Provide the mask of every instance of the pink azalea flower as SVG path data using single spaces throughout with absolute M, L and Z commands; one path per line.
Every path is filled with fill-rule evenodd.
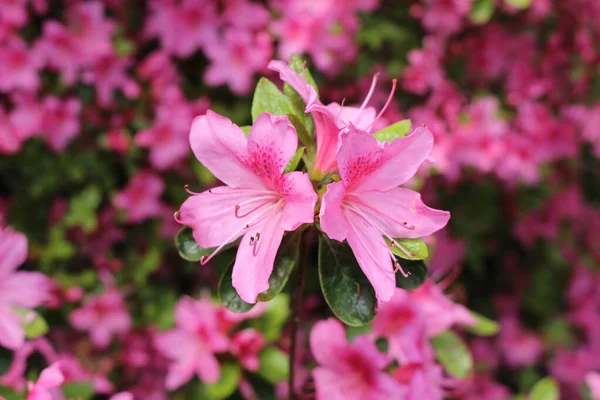
M 373 322 L 373 333 L 378 337 L 385 337 L 388 341 L 389 347 L 388 354 L 399 361 L 402 365 L 410 363 L 421 363 L 424 359 L 429 357 L 429 354 L 424 354 L 420 345 L 424 337 L 428 339 L 424 329 L 424 320 L 423 315 L 416 302 L 411 299 L 407 291 L 397 288 L 394 294 L 390 301 L 380 304 L 376 317 Z
M 134 396 L 129 392 L 120 392 L 110 397 L 109 400 L 134 400 Z
M 0 104 L 0 154 L 15 154 L 21 149 L 22 141 L 19 133 L 2 106 Z
M 88 1 L 90 2 L 74 3 L 69 9 L 67 15 L 68 24 L 70 29 L 74 34 L 84 55 L 83 61 L 86 65 L 93 66 L 101 56 L 112 53 L 113 49 L 112 38 L 116 28 L 115 23 L 105 17 L 105 8 L 101 1 Z
M 425 323 L 428 335 L 433 336 L 441 333 L 456 324 L 461 325 L 472 325 L 476 324 L 476 320 L 468 309 L 460 304 L 456 304 L 446 297 L 439 286 L 428 280 L 420 287 L 409 294 L 411 298 L 418 306 L 424 315 Z
M 110 343 L 114 335 L 124 334 L 129 331 L 131 327 L 131 320 L 121 293 L 115 288 L 108 288 L 105 292 L 99 295 L 91 296 L 86 300 L 83 306 L 73 311 L 70 316 L 69 319 L 74 328 L 80 330 L 89 332 L 92 343 L 100 348 L 106 348 Z
M 23 26 L 27 22 L 28 18 L 27 7 L 27 0 L 0 0 L 0 9 L 2 9 L 2 24 L 6 23 L 6 24 L 17 27 Z
M 135 82 L 127 76 L 127 71 L 130 61 L 126 58 L 120 58 L 112 52 L 103 55 L 96 60 L 90 69 L 84 72 L 83 77 L 83 81 L 95 86 L 98 101 L 101 106 L 108 106 L 112 103 L 113 94 L 116 89 L 120 89 L 128 98 L 135 98 L 139 93 L 139 88 Z
M 504 357 L 508 365 L 514 368 L 518 368 L 533 364 L 543 355 L 543 344 L 540 337 L 535 333 L 525 331 L 521 326 L 521 324 L 517 317 L 511 315 L 502 318 L 500 321 L 501 327 L 498 343 Z
M 403 398 L 404 387 L 382 370 L 392 361 L 384 354 L 379 352 L 376 346 L 364 336 L 357 337 L 353 343 L 348 343 L 344 329 L 341 323 L 333 319 L 317 322 L 310 333 L 310 345 L 312 353 L 319 366 L 313 370 L 317 400 L 359 400 L 368 399 L 373 400 L 382 399 Z
M 195 118 L 191 129 L 190 138 L 192 149 L 198 160 L 228 186 L 222 186 L 194 195 L 184 202 L 179 213 L 180 223 L 192 227 L 195 240 L 204 248 L 218 247 L 210 256 L 204 257 L 201 263 L 206 264 L 221 248 L 243 235 L 233 269 L 233 284 L 243 301 L 254 303 L 258 295 L 269 287 L 268 281 L 278 249 L 285 231 L 293 231 L 302 224 L 313 222 L 315 205 L 317 198 L 307 174 L 300 172 L 282 174 L 289 160 L 297 150 L 297 138 L 295 130 L 287 118 L 264 113 L 257 118 L 247 139 L 242 130 L 228 119 L 208 110 L 206 115 Z
M 398 269 L 407 277 L 384 238 L 392 241 L 396 238 L 418 238 L 432 234 L 445 226 L 451 216 L 448 212 L 432 209 L 423 204 L 419 193 L 399 187 L 414 175 L 423 161 L 429 156 L 433 143 L 433 136 L 427 128 L 418 128 L 408 136 L 397 139 L 390 143 L 380 143 L 371 135 L 358 131 L 343 135 L 340 150 L 336 156 L 342 181 L 329 184 L 321 205 L 320 216 L 321 228 L 330 238 L 340 241 L 347 240 L 352 249 L 361 268 L 371 283 L 380 301 L 390 301 L 396 286 L 395 273 Z
M 38 71 L 41 66 L 41 60 L 29 49 L 23 41 L 15 38 L 3 46 L 0 46 L 0 91 L 7 92 L 14 90 L 20 89 L 28 91 L 33 91 L 37 89 L 39 85 Z
M 600 374 L 597 372 L 588 372 L 585 377 L 585 381 L 590 390 L 592 398 L 592 400 L 600 400 Z
M 205 51 L 210 63 L 205 72 L 204 78 L 208 84 L 214 86 L 228 84 L 234 93 L 240 95 L 248 93 L 254 83 L 253 74 L 264 69 L 273 55 L 273 46 L 271 36 L 265 32 L 253 33 L 249 31 L 230 27 L 224 34 L 222 38 L 215 37 L 206 47 Z
M 84 59 L 82 48 L 76 36 L 61 24 L 53 20 L 49 20 L 44 23 L 41 37 L 36 42 L 35 47 L 35 51 L 44 62 L 49 67 L 60 72 L 62 79 L 68 84 L 74 84 L 77 78 Z
M 319 101 L 315 89 L 307 82 L 305 78 L 297 73 L 285 63 L 274 59 L 269 64 L 269 68 L 279 73 L 281 80 L 293 87 L 306 104 L 305 112 L 312 114 L 315 124 L 315 132 L 317 149 L 312 174 L 318 178 L 337 170 L 336 154 L 340 143 L 339 136 L 341 131 L 347 131 L 349 127 L 354 127 L 369 133 L 373 133 L 373 128 L 376 122 L 386 110 L 391 101 L 396 85 L 396 81 L 394 81 L 392 90 L 385 105 L 378 114 L 374 108 L 367 106 L 375 90 L 377 79 L 377 74 L 373 80 L 370 89 L 361 107 L 343 106 L 336 103 L 325 105 Z
M 241 365 L 249 371 L 254 371 L 258 369 L 260 365 L 259 362 L 259 353 L 265 345 L 265 340 L 262 334 L 254 329 L 248 328 L 234 334 L 231 339 L 230 352 L 239 359 Z
M 160 177 L 149 171 L 138 171 L 130 180 L 126 188 L 117 194 L 114 199 L 114 206 L 127 212 L 127 222 L 134 223 L 138 223 L 148 218 L 157 217 L 161 215 L 162 206 L 160 198 L 164 189 L 164 184 Z
M 193 54 L 195 50 L 207 44 L 214 36 L 220 24 L 216 11 L 215 6 L 212 2 L 198 2 L 194 0 L 183 0 L 178 6 L 172 1 L 157 0 L 151 3 L 152 12 L 146 27 L 150 35 L 159 37 L 163 48 L 174 55 L 181 57 L 187 57 Z
M 79 100 L 75 98 L 71 98 L 64 100 L 51 96 L 44 99 L 41 104 L 42 110 L 42 115 L 40 125 L 41 135 L 45 137 L 50 148 L 55 151 L 59 151 L 64 150 L 72 139 L 79 133 L 80 127 L 79 117 L 81 110 L 81 104 Z
M 64 376 L 60 369 L 60 363 L 55 363 L 42 371 L 38 380 L 34 383 L 30 382 L 28 386 L 29 392 L 26 400 L 61 400 L 64 398 L 58 388 L 62 385 L 65 380 Z
M 220 376 L 220 367 L 214 353 L 226 352 L 228 345 L 228 338 L 218 329 L 217 320 L 217 308 L 209 299 L 195 300 L 185 296 L 177 304 L 175 308 L 175 319 L 176 327 L 158 336 L 155 341 L 157 349 L 167 358 L 171 361 L 166 379 L 166 387 L 170 390 L 176 389 L 191 379 L 195 373 L 203 382 L 212 383 L 216 382 Z
M 14 231 L 9 228 L 0 227 L 0 346 L 15 350 L 25 343 L 25 335 L 22 326 L 23 318 L 27 318 L 34 313 L 29 311 L 24 317 L 19 313 L 15 312 L 15 309 L 27 310 L 39 306 L 49 299 L 51 283 L 46 276 L 38 272 L 18 272 L 14 271 L 26 261 L 28 243 L 25 235 Z
M 262 29 L 270 22 L 270 12 L 260 3 L 247 0 L 227 0 L 223 14 L 223 19 L 233 26 L 244 29 Z

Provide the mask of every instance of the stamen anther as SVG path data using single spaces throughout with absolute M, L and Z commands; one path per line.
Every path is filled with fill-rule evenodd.
M 180 210 L 177 210 L 174 214 L 174 218 L 176 222 L 181 223 L 181 222 L 180 218 L 181 214 Z

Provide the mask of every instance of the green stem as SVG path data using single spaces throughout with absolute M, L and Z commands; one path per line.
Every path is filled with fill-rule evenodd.
M 288 381 L 289 391 L 289 400 L 298 400 L 299 398 L 295 391 L 294 383 L 295 381 L 295 368 L 297 348 L 297 340 L 300 317 L 306 262 L 307 255 L 306 248 L 306 237 L 308 230 L 303 232 L 300 239 L 299 254 L 299 261 L 298 276 L 294 294 L 291 324 L 291 338 L 289 364 L 289 377 Z

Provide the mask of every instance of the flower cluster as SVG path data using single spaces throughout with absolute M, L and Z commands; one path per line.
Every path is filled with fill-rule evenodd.
M 416 0 L 400 2 L 369 0 L 217 0 L 145 0 L 131 3 L 112 0 L 0 0 L 0 398 L 37 400 L 106 398 L 116 400 L 223 399 L 479 399 L 536 398 L 600 399 L 600 298 L 594 289 L 600 281 L 600 91 L 600 3 L 596 0 Z

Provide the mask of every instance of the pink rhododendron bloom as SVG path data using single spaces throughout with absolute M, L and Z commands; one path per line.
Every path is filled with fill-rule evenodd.
M 498 343 L 506 361 L 509 366 L 516 368 L 534 364 L 543 353 L 543 344 L 539 336 L 532 332 L 527 332 L 522 328 L 519 320 L 514 316 L 506 316 L 500 320 L 501 328 Z
M 403 364 L 422 362 L 428 355 L 422 353 L 423 347 L 419 345 L 423 339 L 423 337 L 428 338 L 425 331 L 423 314 L 419 308 L 417 303 L 411 299 L 407 291 L 400 289 L 396 289 L 392 298 L 387 302 L 381 303 L 376 316 L 373 322 L 373 333 L 379 337 L 387 338 L 389 347 L 388 354 L 399 361 Z
M 398 269 L 406 276 L 385 238 L 395 244 L 394 238 L 418 238 L 432 234 L 445 226 L 450 216 L 449 212 L 432 209 L 423 204 L 419 193 L 399 187 L 414 175 L 421 164 L 429 156 L 433 143 L 433 136 L 427 128 L 418 128 L 408 136 L 396 139 L 390 143 L 379 143 L 373 136 L 359 131 L 351 132 L 342 136 L 342 143 L 337 155 L 341 181 L 329 184 L 321 205 L 320 216 L 321 228 L 330 238 L 340 241 L 347 240 L 352 249 L 361 268 L 371 283 L 380 301 L 388 301 L 392 296 L 396 286 L 395 273 Z
M 150 3 L 152 11 L 146 29 L 150 35 L 159 37 L 163 48 L 173 54 L 180 57 L 187 57 L 191 55 L 199 48 L 207 44 L 214 36 L 220 24 L 216 11 L 215 6 L 212 2 L 200 2 L 193 0 L 184 0 L 177 4 L 173 1 L 156 0 Z
M 22 141 L 19 133 L 2 106 L 0 104 L 0 154 L 14 154 L 18 152 L 21 148 Z
M 109 400 L 134 400 L 134 395 L 129 392 L 120 392 L 110 397 Z
M 345 106 L 335 103 L 325 105 L 319 101 L 318 96 L 314 88 L 307 82 L 305 78 L 297 73 L 285 63 L 274 59 L 269 64 L 269 68 L 279 73 L 281 80 L 289 84 L 300 96 L 306 103 L 306 112 L 312 114 L 315 124 L 315 131 L 317 150 L 312 172 L 318 177 L 337 170 L 336 154 L 340 143 L 339 136 L 341 131 L 346 130 L 350 127 L 358 128 L 370 134 L 375 123 L 385 111 L 390 102 L 396 87 L 396 81 L 394 81 L 392 90 L 384 107 L 378 114 L 374 108 L 367 106 L 374 92 L 377 81 L 377 74 L 373 80 L 368 94 L 361 107 Z
M 247 29 L 262 29 L 269 23 L 270 19 L 269 9 L 268 11 L 264 5 L 257 2 L 246 0 L 227 0 L 225 3 L 225 9 L 223 13 L 223 19 L 233 26 L 238 28 Z
M 418 306 L 424 315 L 425 323 L 428 335 L 433 336 L 441 333 L 456 324 L 461 325 L 475 325 L 477 321 L 466 307 L 455 303 L 446 297 L 439 286 L 428 280 L 420 287 L 410 293 L 411 298 Z
M 221 37 L 216 37 L 206 49 L 206 55 L 210 62 L 205 72 L 204 78 L 207 83 L 214 86 L 228 84 L 232 91 L 239 95 L 248 93 L 254 83 L 253 74 L 264 69 L 273 55 L 272 37 L 265 32 L 255 34 L 249 31 L 230 27 Z
M 55 151 L 61 151 L 65 149 L 73 138 L 79 133 L 80 127 L 79 117 L 81 110 L 81 104 L 78 98 L 71 98 L 64 100 L 52 96 L 46 98 L 41 102 L 42 112 L 39 129 L 42 136 L 45 137 L 50 148 Z
M 259 293 L 269 289 L 268 281 L 278 249 L 285 231 L 293 231 L 302 224 L 313 222 L 315 205 L 317 198 L 307 174 L 300 172 L 283 173 L 288 162 L 296 151 L 298 142 L 295 130 L 287 117 L 279 117 L 266 113 L 257 118 L 247 139 L 242 130 L 228 119 L 208 110 L 206 115 L 195 118 L 191 129 L 190 138 L 191 147 L 198 160 L 227 186 L 220 186 L 192 196 L 182 204 L 179 215 L 180 223 L 192 227 L 195 240 L 203 248 L 218 247 L 211 255 L 200 260 L 205 265 L 220 249 L 243 235 L 233 269 L 233 286 L 244 301 L 254 303 Z
M 35 50 L 44 63 L 54 70 L 60 72 L 62 79 L 68 84 L 74 84 L 77 78 L 82 64 L 84 60 L 82 50 L 79 42 L 76 36 L 61 24 L 53 20 L 49 20 L 44 23 L 43 28 L 43 35 L 37 39 Z
M 60 363 L 55 363 L 42 371 L 38 380 L 34 383 L 30 383 L 28 388 L 29 392 L 26 400 L 60 400 L 65 399 L 58 388 L 64 383 L 65 378 L 60 369 Z
M 69 319 L 74 328 L 79 330 L 88 331 L 92 342 L 99 348 L 105 348 L 111 343 L 113 336 L 123 334 L 130 330 L 131 326 L 131 319 L 127 310 L 122 294 L 115 288 L 108 288 L 105 292 L 99 295 L 91 296 L 85 301 L 83 306 L 73 311 L 70 315 Z
M 262 334 L 254 329 L 248 328 L 234 334 L 231 339 L 230 352 L 238 358 L 242 366 L 248 370 L 253 371 L 257 370 L 259 367 L 259 353 L 265 345 L 265 340 Z
M 410 11 L 413 16 L 421 18 L 423 24 L 428 30 L 445 34 L 450 34 L 459 30 L 465 18 L 471 9 L 472 0 L 424 0 L 425 5 L 413 6 Z
M 0 91 L 7 92 L 20 89 L 28 91 L 36 90 L 39 84 L 38 70 L 41 66 L 41 60 L 27 48 L 26 44 L 17 38 L 4 45 L 0 45 Z
M 11 229 L 0 226 L 0 346 L 15 350 L 24 344 L 25 336 L 22 324 L 26 318 L 35 317 L 35 313 L 29 309 L 39 306 L 49 299 L 50 281 L 46 276 L 38 272 L 15 271 L 18 267 L 24 263 L 27 257 L 28 244 L 26 236 Z
M 175 308 L 175 328 L 160 335 L 155 340 L 157 349 L 171 361 L 166 379 L 166 387 L 170 390 L 176 389 L 197 375 L 203 382 L 212 383 L 218 381 L 220 374 L 220 367 L 214 353 L 226 352 L 229 343 L 227 337 L 218 329 L 217 320 L 217 308 L 209 299 L 195 300 L 185 296 L 177 304 Z
M 70 29 L 74 34 L 84 55 L 83 61 L 88 65 L 93 66 L 96 61 L 101 57 L 113 52 L 112 38 L 116 27 L 114 22 L 105 17 L 105 11 L 104 6 L 101 1 L 87 1 L 89 2 L 73 3 L 69 9 L 67 15 L 68 24 Z
M 600 374 L 597 372 L 588 372 L 590 373 L 586 374 L 585 381 L 587 385 L 590 390 L 592 398 L 592 400 L 600 400 Z
M 120 58 L 115 54 L 111 52 L 104 55 L 98 58 L 91 68 L 83 73 L 83 81 L 95 86 L 99 104 L 103 106 L 107 106 L 111 104 L 114 91 L 119 88 L 128 98 L 135 98 L 139 93 L 139 88 L 135 82 L 127 76 L 127 71 L 126 71 L 131 61 L 126 58 Z
M 365 400 L 403 398 L 404 387 L 382 370 L 392 362 L 385 354 L 379 352 L 375 344 L 370 341 L 364 336 L 358 336 L 352 344 L 347 341 L 345 332 L 342 324 L 334 319 L 317 322 L 310 333 L 310 345 L 313 356 L 320 365 L 313 370 L 317 400 Z
M 115 196 L 114 201 L 115 207 L 126 211 L 128 222 L 137 223 L 149 218 L 157 217 L 161 215 L 162 206 L 160 198 L 164 189 L 164 184 L 160 177 L 149 171 L 140 171 L 130 179 L 126 188 Z

